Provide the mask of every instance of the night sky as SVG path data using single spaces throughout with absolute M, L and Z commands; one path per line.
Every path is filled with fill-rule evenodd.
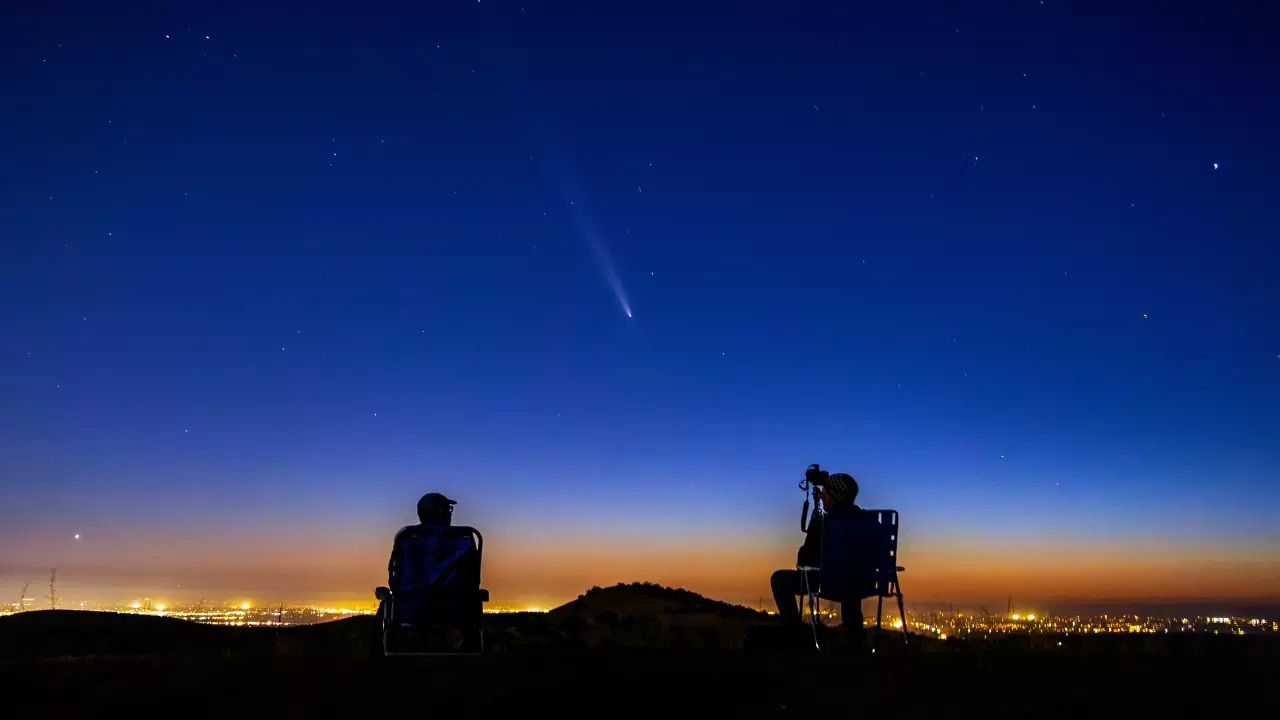
M 128 601 L 134 597 L 373 600 L 395 529 L 413 521 L 417 496 L 434 489 L 460 500 L 455 519 L 486 532 L 485 582 L 497 604 L 563 602 L 593 584 L 649 579 L 755 605 L 773 569 L 794 565 L 804 467 L 816 462 L 859 479 L 862 505 L 901 510 L 907 600 L 984 601 L 999 598 L 1280 598 L 1280 205 L 1277 19 L 1267 3 L 965 2 L 672 4 L 503 0 L 383 3 L 183 3 L 5 3 L 0 30 L 0 598 L 57 565 L 65 596 Z

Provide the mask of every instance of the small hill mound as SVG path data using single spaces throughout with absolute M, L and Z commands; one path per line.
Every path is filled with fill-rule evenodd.
M 744 638 L 751 626 L 767 618 L 766 614 L 745 607 L 710 599 L 691 591 L 642 582 L 602 588 L 593 587 L 575 600 L 550 611 L 546 616 L 571 642 L 599 647 L 664 647 L 717 649 L 740 648 Z
M 670 618 L 700 616 L 737 621 L 749 621 L 767 618 L 766 614 L 746 607 L 711 599 L 689 590 L 666 587 L 648 581 L 614 585 L 608 588 L 592 587 L 575 600 L 549 611 L 550 616 L 561 617 L 575 615 L 594 618 L 610 612 L 620 617 L 640 615 L 661 616 Z

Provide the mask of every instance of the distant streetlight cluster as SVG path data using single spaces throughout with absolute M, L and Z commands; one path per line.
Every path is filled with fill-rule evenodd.
M 134 602 L 109 605 L 94 604 L 84 602 L 76 603 L 65 609 L 167 617 L 208 624 L 231 626 L 280 626 L 312 624 L 359 615 L 369 615 L 375 613 L 373 608 L 359 608 L 308 606 L 258 606 L 246 601 L 215 603 L 158 603 L 145 598 Z M 24 610 L 15 605 L 0 611 L 0 616 L 15 614 Z M 27 611 L 41 608 L 27 607 Z
M 1112 633 L 1205 633 L 1219 635 L 1244 635 L 1280 632 L 1280 620 L 1258 617 L 1220 616 L 1173 617 L 1132 614 L 1087 616 L 1081 615 L 1057 616 L 1035 613 L 996 615 L 943 611 L 918 614 L 908 612 L 908 623 L 912 631 L 940 637 L 966 637 L 1008 634 L 1053 634 L 1086 635 Z

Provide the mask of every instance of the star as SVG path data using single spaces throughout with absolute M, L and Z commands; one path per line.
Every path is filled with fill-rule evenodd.
M 167 39 L 171 38 L 170 37 L 170 35 L 166 34 L 165 37 Z
M 1143 318 L 1146 319 L 1150 316 L 1146 313 L 1143 313 Z
M 1214 170 L 1218 170 L 1219 168 L 1219 164 L 1215 162 L 1214 164 L 1213 162 L 1213 168 Z
M 74 539 L 79 540 L 81 536 L 78 533 L 74 535 Z

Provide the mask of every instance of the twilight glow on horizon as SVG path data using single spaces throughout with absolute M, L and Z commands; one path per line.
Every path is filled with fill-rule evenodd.
M 82 2 L 1 10 L 0 251 L 0 594 L 42 584 L 56 566 L 62 596 L 111 603 L 135 598 L 372 603 L 396 529 L 413 521 L 416 498 L 434 490 L 459 500 L 455 520 L 485 533 L 484 583 L 498 605 L 556 605 L 595 585 L 650 580 L 753 606 L 801 543 L 799 481 L 810 462 L 858 478 L 861 506 L 899 510 L 907 601 L 1280 600 L 1280 252 L 1277 51 L 1260 4 L 1182 9 L 1143 3 L 990 2 L 856 4 L 497 2 L 390 3 L 378 11 L 333 3 L 180 3 L 157 15 Z

